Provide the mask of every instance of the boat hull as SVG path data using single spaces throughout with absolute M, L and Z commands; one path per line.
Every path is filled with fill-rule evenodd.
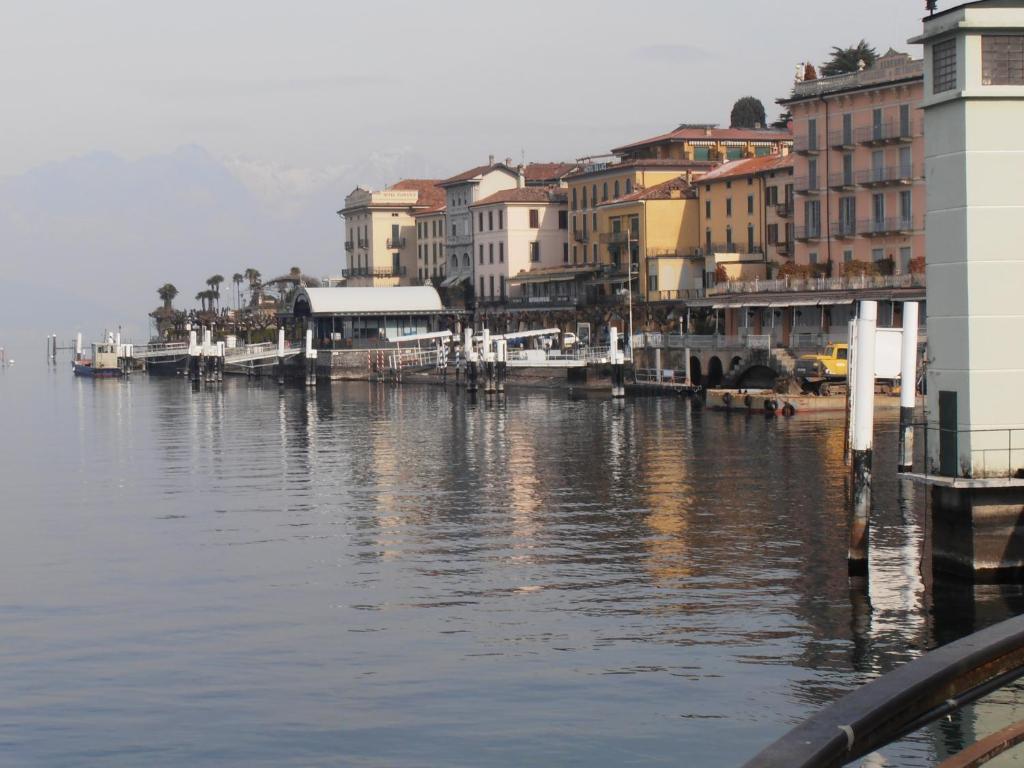
M 95 378 L 116 378 L 122 375 L 121 369 L 115 368 L 95 368 L 91 365 L 77 362 L 73 364 L 73 371 L 76 376 Z

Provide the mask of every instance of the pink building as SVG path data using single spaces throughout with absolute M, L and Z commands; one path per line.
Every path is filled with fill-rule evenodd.
M 911 261 L 925 256 L 924 217 L 926 206 L 924 171 L 923 115 L 919 107 L 923 94 L 923 62 L 890 50 L 871 67 L 858 72 L 795 82 L 793 96 L 779 102 L 790 109 L 793 117 L 795 164 L 795 262 L 804 265 L 823 265 L 822 272 L 837 277 L 855 271 L 844 265 L 854 261 L 874 263 L 877 274 L 904 274 L 911 270 Z

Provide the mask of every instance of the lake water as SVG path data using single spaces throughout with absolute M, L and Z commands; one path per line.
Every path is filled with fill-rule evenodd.
M 181 379 L 79 380 L 67 368 L 20 363 L 0 373 L 0 763 L 6 766 L 735 766 L 841 694 L 934 646 L 1022 610 L 1020 590 L 932 585 L 928 565 L 925 495 L 894 477 L 895 414 L 878 425 L 870 600 L 850 590 L 846 574 L 846 514 L 842 416 L 771 419 L 704 412 L 678 399 L 573 400 L 563 392 L 513 390 L 503 404 L 473 403 L 452 388 L 346 383 L 309 390 L 238 378 L 195 393 Z M 1024 715 L 1021 689 L 1012 688 L 885 751 L 891 765 L 922 766 Z

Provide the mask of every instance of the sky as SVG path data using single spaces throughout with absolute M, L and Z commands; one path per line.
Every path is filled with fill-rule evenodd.
M 771 120 L 779 112 L 772 100 L 788 92 L 797 61 L 822 62 L 832 45 L 847 45 L 864 37 L 882 51 L 891 46 L 906 50 L 905 40 L 918 30 L 924 4 L 918 0 L 717 0 L 635 0 L 629 3 L 582 0 L 455 1 L 363 3 L 316 0 L 269 2 L 262 0 L 47 0 L 4 0 L 0 33 L 0 103 L 3 107 L 0 177 L 93 150 L 108 150 L 131 159 L 194 143 L 223 158 L 240 156 L 307 170 L 345 164 L 366 153 L 407 148 L 454 173 L 492 154 L 532 160 L 559 160 L 607 151 L 609 147 L 670 129 L 680 122 L 727 122 L 730 106 L 739 96 L 754 95 L 765 103 Z

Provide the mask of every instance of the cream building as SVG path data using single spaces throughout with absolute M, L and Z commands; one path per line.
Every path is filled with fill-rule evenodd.
M 417 276 L 416 224 L 414 216 L 419 211 L 434 208 L 443 203 L 443 193 L 436 180 L 407 179 L 383 190 L 376 191 L 358 187 L 345 198 L 345 208 L 337 212 L 345 221 L 346 267 L 342 270 L 348 285 L 381 287 L 413 284 Z
M 498 192 L 475 203 L 471 208 L 474 237 L 475 290 L 479 303 L 523 302 L 526 293 L 520 284 L 510 285 L 512 278 L 528 273 L 532 270 L 554 267 L 568 263 L 568 225 L 567 198 L 564 190 L 553 187 L 522 187 Z
M 433 280 L 443 280 L 447 274 L 446 255 L 446 236 L 445 232 L 446 210 L 443 204 L 415 213 L 414 217 L 415 221 L 417 264 L 416 274 L 417 280 L 424 283 Z

